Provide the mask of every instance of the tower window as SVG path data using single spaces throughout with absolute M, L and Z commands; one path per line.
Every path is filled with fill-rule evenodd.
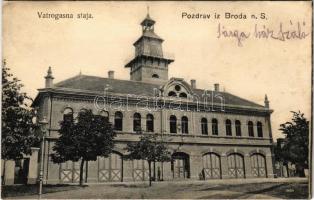
M 152 78 L 159 78 L 159 75 L 158 74 L 154 74 L 153 73 Z

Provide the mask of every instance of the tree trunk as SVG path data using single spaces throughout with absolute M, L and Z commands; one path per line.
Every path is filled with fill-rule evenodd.
M 80 178 L 79 185 L 82 186 L 83 186 L 83 177 L 84 163 L 84 159 L 82 159 L 80 166 Z
M 86 165 L 85 166 L 86 168 L 85 173 L 86 171 L 85 176 L 85 183 L 87 183 L 88 173 L 88 161 L 86 161 Z
M 151 177 L 151 161 L 148 161 L 149 169 L 149 186 L 153 185 L 152 184 Z
M 286 169 L 287 173 L 287 177 L 289 178 L 290 177 L 288 164 L 289 163 L 285 164 Z
M 2 185 L 5 185 L 5 180 L 6 176 L 5 178 L 6 166 L 6 161 L 4 158 L 4 161 L 3 165 L 4 163 L 3 167 L 3 171 L 2 174 L 3 172 L 1 179 L 2 177 Z
M 299 177 L 305 177 L 304 168 L 302 165 L 298 164 L 296 164 L 296 172 Z
M 153 166 L 154 169 L 152 170 L 154 170 L 153 175 L 153 180 L 156 181 L 156 162 L 155 160 L 153 164 L 154 168 Z

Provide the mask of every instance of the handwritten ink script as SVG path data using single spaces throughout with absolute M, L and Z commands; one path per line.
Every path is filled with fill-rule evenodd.
M 237 29 L 230 29 L 224 25 L 218 22 L 217 33 L 217 39 L 230 38 L 234 38 L 238 46 L 242 47 L 244 42 L 248 39 L 255 39 L 276 40 L 284 42 L 291 40 L 300 40 L 304 39 L 311 34 L 304 30 L 306 25 L 306 22 L 298 22 L 294 23 L 291 21 L 287 24 L 280 22 L 277 27 L 273 28 L 263 25 L 254 24 L 251 31 L 244 31 Z

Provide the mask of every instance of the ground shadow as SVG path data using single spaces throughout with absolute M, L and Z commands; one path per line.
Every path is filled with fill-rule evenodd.
M 38 184 L 34 185 L 7 185 L 2 186 L 1 192 L 1 196 L 2 198 L 13 197 L 23 196 L 36 195 L 38 194 L 39 188 Z M 56 192 L 74 190 L 81 189 L 89 186 L 85 185 L 81 186 L 77 185 L 61 184 L 52 185 L 48 184 L 49 185 L 44 185 L 43 190 L 43 194 L 48 193 L 52 193 Z
M 294 199 L 304 199 L 308 198 L 308 184 L 304 183 L 300 184 L 301 183 L 257 183 L 253 184 L 249 184 L 229 185 L 220 185 L 216 187 L 205 188 L 198 191 L 222 191 L 218 194 L 203 196 L 199 199 L 209 199 L 213 198 L 218 199 L 231 199 L 229 198 L 244 199 L 249 198 L 254 195 L 266 195 L 270 198 Z
M 135 184 L 137 183 L 131 184 L 125 184 L 121 183 L 123 184 L 114 184 L 109 186 L 112 187 L 116 187 L 131 188 L 148 188 L 151 186 L 149 186 L 147 182 L 147 184 L 143 183 Z

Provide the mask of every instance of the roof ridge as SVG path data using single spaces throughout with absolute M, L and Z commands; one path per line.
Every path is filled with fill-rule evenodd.
M 80 74 L 82 75 L 77 75 L 69 78 L 65 80 L 59 82 L 54 85 L 56 86 L 61 85 L 65 83 L 67 83 L 71 81 L 76 80 L 83 77 L 96 78 L 106 80 L 110 80 L 126 82 L 131 82 L 143 84 L 149 85 L 160 86 L 157 84 L 151 83 L 140 81 L 131 80 L 119 79 L 114 78 L 114 79 L 92 75 L 86 75 Z
M 91 75 L 84 75 L 82 76 L 87 76 L 92 78 L 95 77 L 93 78 L 98 78 L 106 80 L 122 81 L 123 82 L 132 82 L 137 83 L 150 85 L 154 85 L 158 86 L 158 84 L 150 83 L 141 81 L 129 80 L 123 79 L 119 79 L 115 78 L 113 79 L 106 77 L 102 77 Z
M 85 76 L 83 75 L 79 74 L 74 76 L 59 82 L 55 83 L 55 87 L 56 86 L 66 83 L 70 81 L 75 80 L 81 77 L 81 76 Z

